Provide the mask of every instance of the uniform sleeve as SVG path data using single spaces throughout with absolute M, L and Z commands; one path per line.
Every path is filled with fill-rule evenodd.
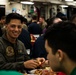
M 30 59 L 30 57 L 27 53 L 26 47 L 24 46 L 24 42 L 23 44 L 19 39 L 18 42 L 19 43 L 18 46 L 21 47 L 22 51 L 23 49 L 24 59 L 25 57 L 24 61 L 26 61 Z
M 23 45 L 24 54 L 25 58 L 25 61 L 30 60 L 30 56 L 28 55 L 25 47 L 23 43 L 22 45 Z

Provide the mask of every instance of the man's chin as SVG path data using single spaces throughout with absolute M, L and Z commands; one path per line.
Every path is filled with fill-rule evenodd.
M 16 39 L 19 38 L 17 37 L 19 36 L 15 36 L 11 38 Z

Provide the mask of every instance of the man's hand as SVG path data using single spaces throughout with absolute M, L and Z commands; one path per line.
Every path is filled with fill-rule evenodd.
M 39 65 L 41 65 L 45 63 L 45 58 L 37 58 L 36 60 L 38 61 Z
M 38 67 L 39 66 L 39 62 L 36 60 L 32 60 L 34 59 L 30 60 L 24 62 L 24 66 L 25 68 L 34 69 Z
M 43 68 L 48 67 L 46 66 L 50 66 L 48 64 L 48 60 L 45 60 L 45 58 L 37 58 L 38 63 L 39 61 L 39 66 Z

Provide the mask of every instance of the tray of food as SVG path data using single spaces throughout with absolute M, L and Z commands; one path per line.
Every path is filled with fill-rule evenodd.
M 38 75 L 58 75 L 56 73 L 50 70 L 46 69 L 35 69 L 33 71 L 32 69 L 29 73 L 31 74 Z

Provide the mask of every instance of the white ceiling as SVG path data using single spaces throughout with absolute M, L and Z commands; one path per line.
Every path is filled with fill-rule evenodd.
M 23 1 L 29 1 L 42 2 L 47 2 L 51 3 L 58 4 L 71 5 L 76 6 L 76 3 L 73 2 L 76 2 L 76 0 L 70 1 L 66 2 L 68 1 L 62 0 L 8 0 L 11 1 L 16 1 L 14 2 Z

